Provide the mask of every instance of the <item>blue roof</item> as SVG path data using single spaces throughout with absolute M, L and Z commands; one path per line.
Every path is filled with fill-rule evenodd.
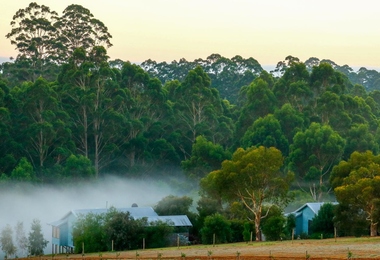
M 176 226 L 192 226 L 192 224 L 186 215 L 172 215 L 168 216 L 162 216 L 152 217 L 148 217 L 148 222 L 152 222 L 160 220 L 161 221 L 166 222 L 168 221 L 173 223 L 175 227 Z
M 133 218 L 149 217 L 154 216 L 158 216 L 158 214 L 154 211 L 152 207 L 132 207 L 128 208 L 117 208 L 116 210 L 120 212 L 129 212 Z M 72 210 L 71 212 L 77 217 L 82 214 L 85 215 L 89 213 L 98 214 L 106 213 L 110 210 L 106 208 L 101 208 L 103 209 L 86 209 Z
M 129 212 L 131 216 L 136 219 L 147 217 L 148 222 L 161 221 L 166 222 L 168 221 L 174 224 L 174 226 L 192 226 L 191 222 L 186 215 L 161 216 L 160 216 L 154 211 L 152 207 L 132 207 L 128 208 L 117 208 L 116 210 L 119 212 Z M 100 209 L 86 209 L 72 210 L 69 212 L 62 218 L 60 220 L 49 223 L 50 225 L 55 226 L 59 226 L 67 222 L 70 215 L 74 215 L 76 218 L 81 215 L 85 215 L 89 213 L 100 214 L 106 213 L 110 210 L 106 208 L 102 208 Z
M 305 207 L 309 207 L 314 213 L 315 214 L 317 214 L 319 211 L 322 205 L 326 203 L 330 203 L 334 205 L 338 204 L 335 202 L 317 202 L 313 203 L 307 203 L 302 206 L 298 209 L 291 213 L 296 215 L 302 211 Z

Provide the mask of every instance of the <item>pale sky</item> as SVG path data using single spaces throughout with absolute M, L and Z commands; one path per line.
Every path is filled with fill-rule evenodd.
M 63 10 L 70 4 L 79 4 L 90 10 L 94 16 L 105 24 L 113 37 L 111 41 L 114 45 L 107 51 L 112 60 L 118 58 L 126 61 L 141 62 L 150 59 L 169 62 L 183 58 L 191 61 L 198 58 L 205 58 L 214 52 L 229 58 L 239 54 L 245 58 L 254 57 L 262 65 L 272 65 L 290 55 L 298 57 L 302 62 L 311 57 L 322 59 L 330 59 L 341 65 L 373 67 L 380 68 L 380 1 L 374 0 L 258 0 L 111 0 L 96 0 L 89 1 L 81 0 L 71 1 L 33 0 L 40 4 L 46 5 L 61 15 Z M 28 6 L 32 0 L 2 0 L 0 22 L 0 57 L 14 57 L 18 54 L 5 36 L 11 29 L 10 23 L 17 10 Z

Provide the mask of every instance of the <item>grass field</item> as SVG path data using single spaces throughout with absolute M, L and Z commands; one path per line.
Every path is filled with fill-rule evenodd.
M 271 242 L 260 242 L 244 243 L 209 245 L 196 245 L 155 249 L 135 250 L 119 252 L 112 252 L 96 253 L 81 255 L 60 255 L 38 258 L 40 260 L 83 260 L 87 259 L 91 260 L 124 259 L 157 259 L 200 260 L 216 260 L 221 259 L 225 260 L 230 259 L 239 260 L 262 259 L 359 259 L 380 259 L 380 237 L 368 238 L 370 237 L 363 237 L 361 238 L 340 238 L 336 239 L 302 240 Z

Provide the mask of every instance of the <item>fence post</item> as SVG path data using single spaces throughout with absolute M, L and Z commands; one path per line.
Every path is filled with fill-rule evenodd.
M 292 242 L 293 244 L 294 236 L 294 227 L 292 230 Z

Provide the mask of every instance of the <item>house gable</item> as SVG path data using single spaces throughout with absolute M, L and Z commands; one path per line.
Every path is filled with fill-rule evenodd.
M 312 220 L 318 213 L 321 207 L 324 203 L 325 202 L 320 202 L 316 203 L 307 203 L 300 207 L 300 208 L 289 214 L 294 214 L 296 218 L 296 222 L 295 235 L 298 236 L 302 234 L 307 234 L 308 236 L 309 232 L 310 224 Z M 334 204 L 338 204 L 336 203 L 331 203 Z

